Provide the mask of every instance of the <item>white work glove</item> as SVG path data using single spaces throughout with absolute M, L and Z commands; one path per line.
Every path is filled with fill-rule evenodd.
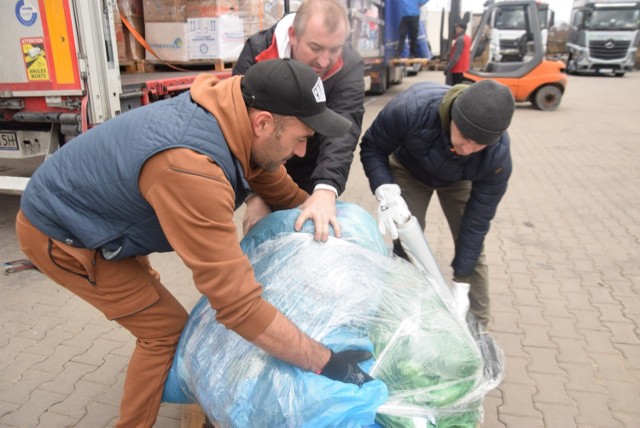
M 398 233 L 396 225 L 405 223 L 411 218 L 411 214 L 404 200 L 401 196 L 401 192 L 400 187 L 396 184 L 382 184 L 374 192 L 379 203 L 378 212 L 378 222 L 380 231 L 383 236 L 388 229 L 392 239 L 398 239 Z
M 470 306 L 469 295 L 470 289 L 470 285 L 471 284 L 453 281 L 450 288 L 454 300 L 456 312 L 460 315 L 463 320 L 465 319 Z

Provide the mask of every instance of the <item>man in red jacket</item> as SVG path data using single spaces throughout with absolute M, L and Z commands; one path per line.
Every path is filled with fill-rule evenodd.
M 346 8 L 339 0 L 304 0 L 294 14 L 286 15 L 273 27 L 252 35 L 246 42 L 233 70 L 233 74 L 245 74 L 250 67 L 266 59 L 275 58 L 293 58 L 310 66 L 322 80 L 328 107 L 351 122 L 352 126 L 348 132 L 338 137 L 328 137 L 317 134 L 309 139 L 305 156 L 286 161 L 286 170 L 296 183 L 311 196 L 302 207 L 321 220 L 315 222 L 317 239 L 326 241 L 332 226 L 336 236 L 340 237 L 340 229 L 336 214 L 336 201 L 345 189 L 355 149 L 360 135 L 364 111 L 364 65 L 361 57 L 346 40 L 351 30 Z M 247 199 L 243 227 L 246 232 L 260 219 L 271 212 L 271 208 L 258 196 Z
M 456 38 L 452 44 L 450 52 L 449 61 L 445 69 L 444 73 L 446 77 L 446 84 L 453 85 L 463 82 L 463 73 L 469 70 L 470 62 L 470 56 L 471 38 L 465 33 L 468 25 L 464 22 L 458 22 L 455 27 Z

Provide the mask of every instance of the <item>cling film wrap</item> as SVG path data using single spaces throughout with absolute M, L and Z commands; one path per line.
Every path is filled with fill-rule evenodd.
M 313 240 L 313 225 L 307 221 L 302 232 L 292 232 L 299 210 L 278 211 L 259 222 L 240 244 L 252 263 L 257 279 L 264 287 L 264 297 L 309 336 L 337 352 L 347 349 L 366 349 L 373 352 L 375 358 L 360 365 L 376 379 L 360 386 L 333 381 L 323 376 L 301 370 L 274 358 L 216 322 L 214 311 L 204 296 L 193 309 L 181 338 L 165 388 L 164 399 L 171 402 L 198 402 L 210 420 L 223 427 L 267 426 L 290 427 L 359 427 L 375 424 L 392 427 L 435 425 L 442 426 L 475 426 L 482 418 L 482 400 L 485 394 L 499 383 L 503 374 L 502 355 L 488 335 L 479 335 L 477 329 L 470 328 L 452 312 L 431 279 L 410 263 L 391 257 L 373 218 L 359 206 L 339 202 L 337 208 L 343 237 L 322 243 Z

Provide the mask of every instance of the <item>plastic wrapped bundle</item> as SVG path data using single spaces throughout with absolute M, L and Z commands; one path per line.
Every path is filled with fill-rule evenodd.
M 390 257 L 374 221 L 368 213 L 354 205 L 339 203 L 337 211 L 344 238 L 321 243 L 313 240 L 311 223 L 306 224 L 303 233 L 292 232 L 299 210 L 274 213 L 256 225 L 241 243 L 253 265 L 257 279 L 264 285 L 264 296 L 307 334 L 336 351 L 347 349 L 372 349 L 377 360 L 362 366 L 377 379 L 359 388 L 301 370 L 275 359 L 216 322 L 215 313 L 203 297 L 192 311 L 182 336 L 165 390 L 166 401 L 176 401 L 181 392 L 199 403 L 209 418 L 224 427 L 266 426 L 293 427 L 318 427 L 323 426 L 360 427 L 372 424 L 377 413 L 379 422 L 391 426 L 410 426 L 412 416 L 434 423 L 442 418 L 456 417 L 455 423 L 468 420 L 470 427 L 479 421 L 483 395 L 495 385 L 496 376 L 487 380 L 483 352 L 465 325 L 451 311 L 430 280 L 411 264 Z

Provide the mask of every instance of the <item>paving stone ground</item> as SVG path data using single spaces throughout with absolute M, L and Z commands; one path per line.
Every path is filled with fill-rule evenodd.
M 505 354 L 506 375 L 502 383 L 485 397 L 483 427 L 640 427 L 640 73 L 629 73 L 625 77 L 569 76 L 569 87 L 557 112 L 540 112 L 527 103 L 518 105 L 510 131 L 515 169 L 509 187 L 486 240 L 491 282 L 492 318 L 490 329 Z M 134 346 L 130 335 L 83 302 L 32 270 L 0 277 L 0 427 L 111 427 L 115 423 L 128 358 Z M 166 284 L 186 307 L 191 308 L 199 297 L 186 270 L 174 254 L 152 255 L 152 260 Z M 453 246 L 443 217 L 436 202 L 428 213 L 426 234 L 445 277 L 449 277 Z M 23 258 L 15 240 L 14 221 L 20 197 L 0 194 L 0 262 Z M 374 214 L 377 209 L 356 154 L 347 190 L 340 199 L 360 204 Z M 424 71 L 391 88 L 383 97 L 367 97 L 364 130 L 391 97 L 419 80 L 444 81 L 441 72 Z M 164 404 L 155 427 L 180 427 L 181 406 Z M 11 167 L 0 163 L 0 174 L 11 175 Z

